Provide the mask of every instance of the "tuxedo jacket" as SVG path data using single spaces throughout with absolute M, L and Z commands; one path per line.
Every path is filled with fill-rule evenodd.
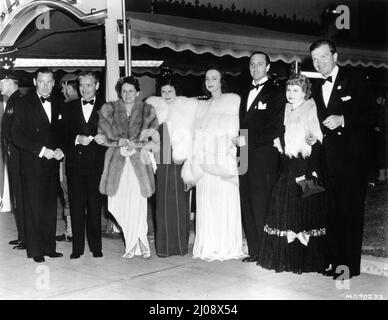
M 102 98 L 97 97 L 93 107 L 93 110 L 87 123 L 83 115 L 81 98 L 69 103 L 68 110 L 66 117 L 67 128 L 66 133 L 66 170 L 67 174 L 101 174 L 103 169 L 106 147 L 99 145 L 93 140 L 89 145 L 85 146 L 79 144 L 75 145 L 75 142 L 77 135 L 96 136 L 98 132 L 98 124 L 99 116 L 98 112 L 105 102 Z
M 34 90 L 20 99 L 14 109 L 14 115 L 11 128 L 11 138 L 13 142 L 20 150 L 20 157 L 21 173 L 24 175 L 37 175 L 41 176 L 54 175 L 58 174 L 59 165 L 59 161 L 52 159 L 49 160 L 44 157 L 38 157 L 43 147 L 54 150 L 59 148 L 63 151 L 64 146 L 59 131 L 60 124 L 62 120 L 62 116 L 59 109 L 59 101 L 53 97 L 51 103 L 51 123 L 49 120 L 41 102 L 35 90 Z
M 1 144 L 3 155 L 9 154 L 15 161 L 19 162 L 19 152 L 17 148 L 12 144 L 11 133 L 12 122 L 13 122 L 15 108 L 17 107 L 19 100 L 23 97 L 19 90 L 16 90 L 8 99 L 1 123 Z
M 252 152 L 261 147 L 273 145 L 273 140 L 281 135 L 283 128 L 284 114 L 285 102 L 286 104 L 285 94 L 281 89 L 273 84 L 271 80 L 267 80 L 260 92 L 253 101 L 248 110 L 247 109 L 247 102 L 250 90 L 245 91 L 242 95 L 240 107 L 240 129 L 248 129 L 248 152 Z M 242 135 L 246 136 L 245 132 L 241 132 Z
M 357 174 L 365 170 L 369 160 L 369 154 L 368 147 L 372 127 L 374 119 L 371 111 L 372 101 L 366 84 L 359 74 L 347 72 L 340 67 L 327 105 L 323 101 L 322 86 L 323 82 L 319 81 L 313 87 L 313 97 L 317 106 L 317 113 L 321 128 L 324 135 L 324 148 L 327 168 L 328 172 L 333 174 L 342 173 Z M 322 122 L 330 115 L 344 115 L 344 125 L 332 130 L 325 127 Z

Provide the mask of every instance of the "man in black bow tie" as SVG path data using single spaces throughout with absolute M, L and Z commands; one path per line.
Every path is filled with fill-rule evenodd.
M 368 143 L 372 130 L 371 101 L 365 81 L 357 74 L 348 72 L 337 66 L 337 51 L 334 43 L 328 40 L 318 40 L 310 46 L 310 52 L 315 69 L 321 74 L 323 79 L 313 87 L 313 96 L 317 106 L 317 112 L 321 125 L 321 129 L 324 135 L 323 141 L 324 167 L 326 188 L 329 194 L 329 205 L 327 231 L 328 247 L 328 267 L 331 263 L 332 270 L 326 274 L 342 279 L 346 279 L 360 274 L 360 265 L 363 230 L 364 204 L 367 186 L 367 169 L 369 158 Z
M 249 257 L 244 258 L 242 262 L 257 262 L 259 251 L 264 229 L 264 224 L 274 180 L 277 172 L 279 155 L 277 150 L 273 145 L 273 140 L 280 136 L 283 124 L 285 100 L 285 94 L 268 79 L 267 73 L 270 68 L 270 61 L 268 55 L 263 52 L 253 52 L 250 57 L 249 70 L 253 79 L 249 90 L 243 93 L 240 106 L 240 129 L 247 143 L 245 146 L 240 146 L 240 161 L 248 161 L 248 171 L 240 176 L 240 193 L 243 225 L 247 241 Z M 244 154 L 242 148 L 247 148 L 248 159 L 241 158 Z
M 68 119 L 69 127 L 68 131 L 66 161 L 66 172 L 68 184 L 70 211 L 72 226 L 73 238 L 71 259 L 77 259 L 84 253 L 85 241 L 85 228 L 89 247 L 94 257 L 102 257 L 101 220 L 101 209 L 103 198 L 99 191 L 99 185 L 104 163 L 105 148 L 99 144 L 103 143 L 104 136 L 97 134 L 98 120 L 98 112 L 105 101 L 95 95 L 99 87 L 99 82 L 97 76 L 94 72 L 83 72 L 78 76 L 81 98 L 72 102 Z
M 12 142 L 11 135 L 11 129 L 14 116 L 14 111 L 22 95 L 19 90 L 19 79 L 15 72 L 1 68 L 0 73 L 0 90 L 1 94 L 8 97 L 6 107 L 1 122 L 1 144 L 3 157 L 5 161 L 8 174 L 9 187 L 11 207 L 15 218 L 18 236 L 17 240 L 10 241 L 9 244 L 14 245 L 13 249 L 17 249 L 20 250 L 25 249 L 25 234 L 23 206 L 22 183 L 20 168 L 20 149 Z M 3 170 L 3 166 L 0 169 Z
M 21 151 L 21 170 L 23 186 L 25 221 L 25 229 L 27 256 L 37 262 L 45 262 L 44 256 L 55 258 L 63 256 L 56 249 L 55 235 L 56 231 L 57 193 L 59 162 L 63 157 L 63 142 L 59 133 L 60 122 L 62 118 L 59 109 L 58 102 L 50 97 L 54 84 L 54 75 L 52 70 L 48 68 L 39 68 L 36 72 L 33 79 L 36 89 L 21 99 L 17 105 L 11 130 L 11 139 Z

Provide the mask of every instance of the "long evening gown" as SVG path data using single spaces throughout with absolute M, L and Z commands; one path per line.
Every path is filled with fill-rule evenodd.
M 238 115 L 239 103 L 239 96 L 232 94 L 223 94 L 221 97 L 204 102 L 205 106 L 205 114 L 200 116 L 195 128 L 196 140 L 194 144 L 194 162 L 198 163 L 204 171 L 196 185 L 196 232 L 192 258 L 199 258 L 207 261 L 237 259 L 244 256 L 242 249 L 242 231 L 239 188 L 237 172 L 236 147 L 232 145 L 232 138 L 238 135 L 239 125 Z

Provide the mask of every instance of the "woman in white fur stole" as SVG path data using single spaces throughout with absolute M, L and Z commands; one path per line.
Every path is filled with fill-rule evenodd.
M 135 77 L 125 77 L 119 81 L 117 87 L 120 99 L 112 103 L 105 104 L 101 109 L 99 123 L 99 133 L 104 134 L 107 140 L 108 149 L 105 156 L 104 168 L 100 184 L 100 193 L 108 195 L 108 209 L 121 227 L 125 240 L 125 251 L 124 258 L 131 258 L 139 254 L 144 258 L 149 258 L 151 253 L 147 236 L 148 229 L 147 220 L 147 199 L 155 192 L 154 175 L 152 164 L 152 152 L 159 153 L 159 135 L 157 131 L 158 125 L 154 108 L 150 105 L 142 102 L 138 97 L 140 89 L 138 81 Z
M 281 166 L 279 175 L 273 189 L 269 211 L 264 229 L 264 234 L 259 256 L 258 264 L 267 269 L 273 269 L 277 272 L 287 271 L 296 273 L 311 272 L 323 272 L 325 267 L 324 250 L 326 238 L 325 220 L 326 214 L 326 192 L 313 193 L 319 191 L 320 187 L 310 189 L 309 193 L 301 189 L 300 184 L 317 182 L 321 176 L 320 165 L 320 147 L 323 137 L 317 116 L 317 110 L 314 100 L 309 98 L 311 94 L 309 81 L 304 75 L 297 75 L 288 80 L 286 94 L 288 102 L 285 109 L 285 135 L 275 140 L 275 145 L 281 153 Z
M 224 93 L 225 83 L 221 70 L 213 68 L 206 71 L 205 85 L 207 92 L 212 97 L 206 101 L 200 101 L 196 116 L 193 141 L 193 150 L 191 158 L 185 163 L 182 174 L 186 183 L 196 184 L 196 234 L 192 257 L 210 261 L 217 260 L 238 259 L 244 256 L 242 249 L 242 232 L 238 175 L 236 155 L 236 148 L 232 141 L 238 135 L 239 127 L 239 112 L 240 98 L 237 94 Z
M 184 189 L 184 184 L 181 177 L 182 163 L 190 157 L 191 151 L 191 131 L 194 119 L 197 103 L 196 99 L 176 95 L 179 90 L 179 86 L 174 76 L 168 75 L 161 77 L 159 85 L 160 89 L 161 97 L 151 96 L 145 101 L 154 106 L 159 124 L 159 132 L 161 140 L 161 151 L 158 156 L 157 162 L 156 181 L 156 236 L 155 240 L 156 252 L 158 256 L 163 257 L 174 255 L 184 255 L 188 253 L 189 228 L 189 217 L 188 194 Z

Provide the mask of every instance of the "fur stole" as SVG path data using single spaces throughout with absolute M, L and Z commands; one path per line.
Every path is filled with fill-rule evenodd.
M 321 142 L 323 137 L 320 127 L 315 103 L 313 99 L 308 99 L 296 108 L 292 110 L 292 105 L 288 103 L 286 104 L 284 121 L 285 129 L 284 139 L 285 143 L 285 154 L 290 157 L 297 157 L 301 155 L 304 158 L 309 157 L 311 153 L 311 146 L 306 142 L 306 138 L 308 135 L 312 135 Z
M 169 132 L 172 151 L 172 157 L 175 163 L 181 163 L 189 158 L 191 154 L 192 144 L 192 134 L 196 111 L 198 103 L 198 100 L 181 96 L 175 98 L 175 99 L 172 103 L 168 104 L 160 97 L 152 96 L 145 101 L 153 106 L 154 106 L 159 124 L 166 123 Z
M 200 179 L 204 172 L 211 174 L 220 176 L 224 179 L 234 183 L 238 184 L 238 170 L 236 156 L 236 147 L 231 140 L 238 136 L 239 126 L 239 112 L 240 98 L 237 94 L 222 94 L 219 98 L 199 102 L 194 128 L 192 156 L 184 165 L 182 169 L 182 177 L 185 183 L 194 184 Z
M 158 125 L 155 110 L 152 106 L 137 100 L 128 119 L 125 106 L 122 99 L 114 102 L 104 104 L 99 113 L 99 132 L 105 135 L 108 141 L 107 144 L 109 147 L 105 155 L 104 168 L 100 183 L 100 192 L 109 196 L 116 194 L 125 163 L 125 157 L 121 154 L 116 142 L 121 138 L 125 138 L 136 143 L 143 143 L 143 147 L 137 150 L 130 158 L 132 164 L 140 185 L 141 192 L 144 197 L 149 197 L 154 193 L 155 189 L 154 175 L 147 150 L 148 151 L 159 152 L 159 135 L 157 131 Z

